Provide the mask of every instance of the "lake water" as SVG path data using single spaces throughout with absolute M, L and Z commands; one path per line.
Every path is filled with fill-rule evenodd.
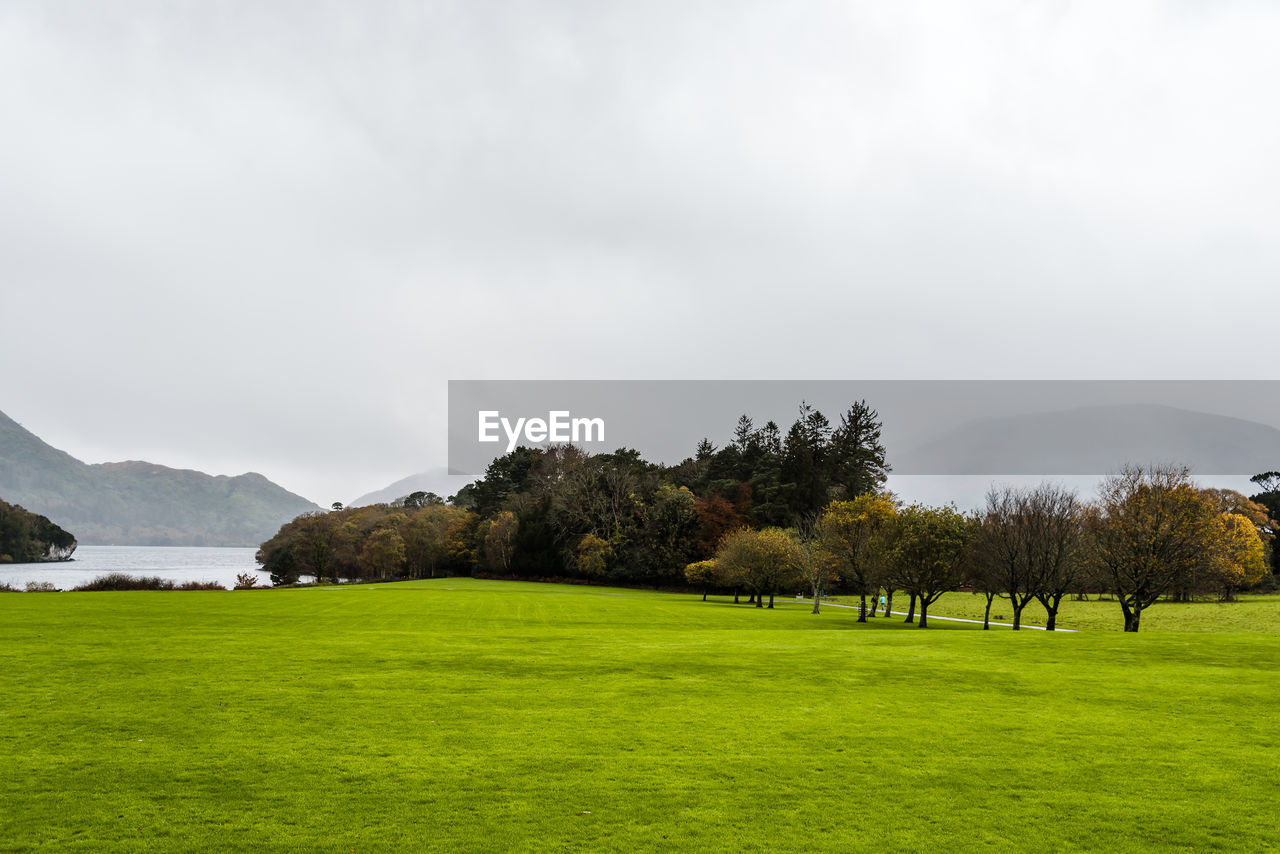
M 107 573 L 120 572 L 132 575 L 159 576 L 179 584 L 186 581 L 217 582 L 230 589 L 239 573 L 250 572 L 259 578 L 259 586 L 270 586 L 269 574 L 259 570 L 254 558 L 257 549 L 246 548 L 92 546 L 81 545 L 76 549 L 73 560 L 68 562 L 25 564 L 0 564 L 0 581 L 22 590 L 29 581 L 50 582 L 62 590 L 68 590 Z

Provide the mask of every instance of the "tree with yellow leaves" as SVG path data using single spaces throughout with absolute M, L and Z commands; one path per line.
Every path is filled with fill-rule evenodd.
M 761 530 L 742 529 L 729 533 L 722 539 L 715 561 L 723 577 L 731 586 L 740 583 L 756 594 L 756 607 L 761 607 L 764 595 L 769 597 L 769 608 L 773 608 L 775 594 L 785 586 L 794 583 L 799 577 L 803 558 L 800 547 L 785 530 L 777 528 L 766 528 Z
M 609 543 L 602 538 L 593 534 L 587 534 L 581 538 L 577 546 L 575 556 L 575 566 L 578 572 L 588 579 L 602 577 L 605 573 L 611 550 Z
M 1214 566 L 1215 574 L 1223 601 L 1235 601 L 1238 589 L 1260 582 L 1268 570 L 1263 543 L 1256 524 L 1249 518 L 1239 513 L 1223 513 L 1218 519 L 1221 548 Z
M 894 500 L 887 494 L 863 494 L 851 500 L 834 501 L 829 504 L 818 521 L 817 534 L 827 552 L 839 562 L 841 575 L 857 590 L 860 597 L 860 608 L 858 622 L 866 622 L 867 614 L 866 596 L 879 589 L 883 566 L 883 549 L 879 548 L 882 537 L 897 510 Z
M 686 581 L 693 586 L 702 588 L 703 593 L 702 600 L 706 601 L 709 588 L 715 585 L 718 579 L 718 568 L 715 560 L 704 560 L 688 564 L 684 571 Z
M 1215 571 L 1221 560 L 1222 527 L 1215 506 L 1195 487 L 1185 466 L 1126 466 L 1121 472 L 1105 479 L 1100 487 L 1098 501 L 1085 512 L 1085 526 L 1088 533 L 1088 553 L 1098 580 L 1117 595 L 1124 618 L 1124 632 L 1138 632 L 1142 611 L 1181 584 L 1191 588 Z

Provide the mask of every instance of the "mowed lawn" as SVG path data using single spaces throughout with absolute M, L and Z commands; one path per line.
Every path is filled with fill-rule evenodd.
M 1183 603 L 1161 601 L 1142 611 L 1140 632 L 1265 632 L 1280 633 L 1280 594 L 1241 595 L 1236 603 L 1211 601 Z M 1124 624 L 1120 605 L 1114 598 L 1092 595 L 1082 602 L 1068 597 L 1061 602 L 1057 624 L 1058 628 L 1122 632 Z M 986 602 L 984 594 L 947 593 L 930 608 L 929 613 L 982 620 Z M 1023 625 L 1045 626 L 1046 611 L 1037 601 L 1032 600 L 1023 611 Z M 992 604 L 991 621 L 1012 622 L 1013 612 L 1008 599 L 998 598 Z M 910 598 L 899 593 L 895 595 L 893 610 L 906 612 Z M 837 600 L 845 604 L 858 605 L 857 598 L 842 597 Z
M 940 621 L 927 631 L 882 618 L 859 626 L 854 612 L 831 608 L 816 617 L 794 601 L 768 611 L 690 596 L 607 589 L 450 579 L 403 584 L 252 592 L 13 594 L 0 596 L 0 851 L 158 851 L 447 852 L 566 851 L 1273 851 L 1279 849 L 1280 635 L 1271 633 L 990 632 Z

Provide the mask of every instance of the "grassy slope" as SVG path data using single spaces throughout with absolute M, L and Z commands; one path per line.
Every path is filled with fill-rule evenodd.
M 831 609 L 816 618 L 795 602 L 769 612 L 688 596 L 453 579 L 397 585 L 246 593 L 122 593 L 1 596 L 0 607 L 0 851 L 448 851 L 645 850 L 1262 851 L 1280 847 L 1274 822 L 1279 636 L 1268 634 L 987 633 L 956 625 L 923 632 L 886 619 L 859 626 L 850 612 Z

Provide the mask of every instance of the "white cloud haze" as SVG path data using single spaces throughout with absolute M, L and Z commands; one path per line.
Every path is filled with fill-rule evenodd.
M 92 462 L 133 457 L 225 474 L 254 469 L 320 503 L 349 499 L 415 471 L 445 465 L 445 382 L 451 378 L 1273 378 L 1273 295 L 1280 266 L 1280 120 L 1273 91 L 1280 76 L 1280 9 L 1265 3 L 400 3 L 104 4 L 11 0 L 0 7 L 0 286 L 2 409 L 54 445 Z

